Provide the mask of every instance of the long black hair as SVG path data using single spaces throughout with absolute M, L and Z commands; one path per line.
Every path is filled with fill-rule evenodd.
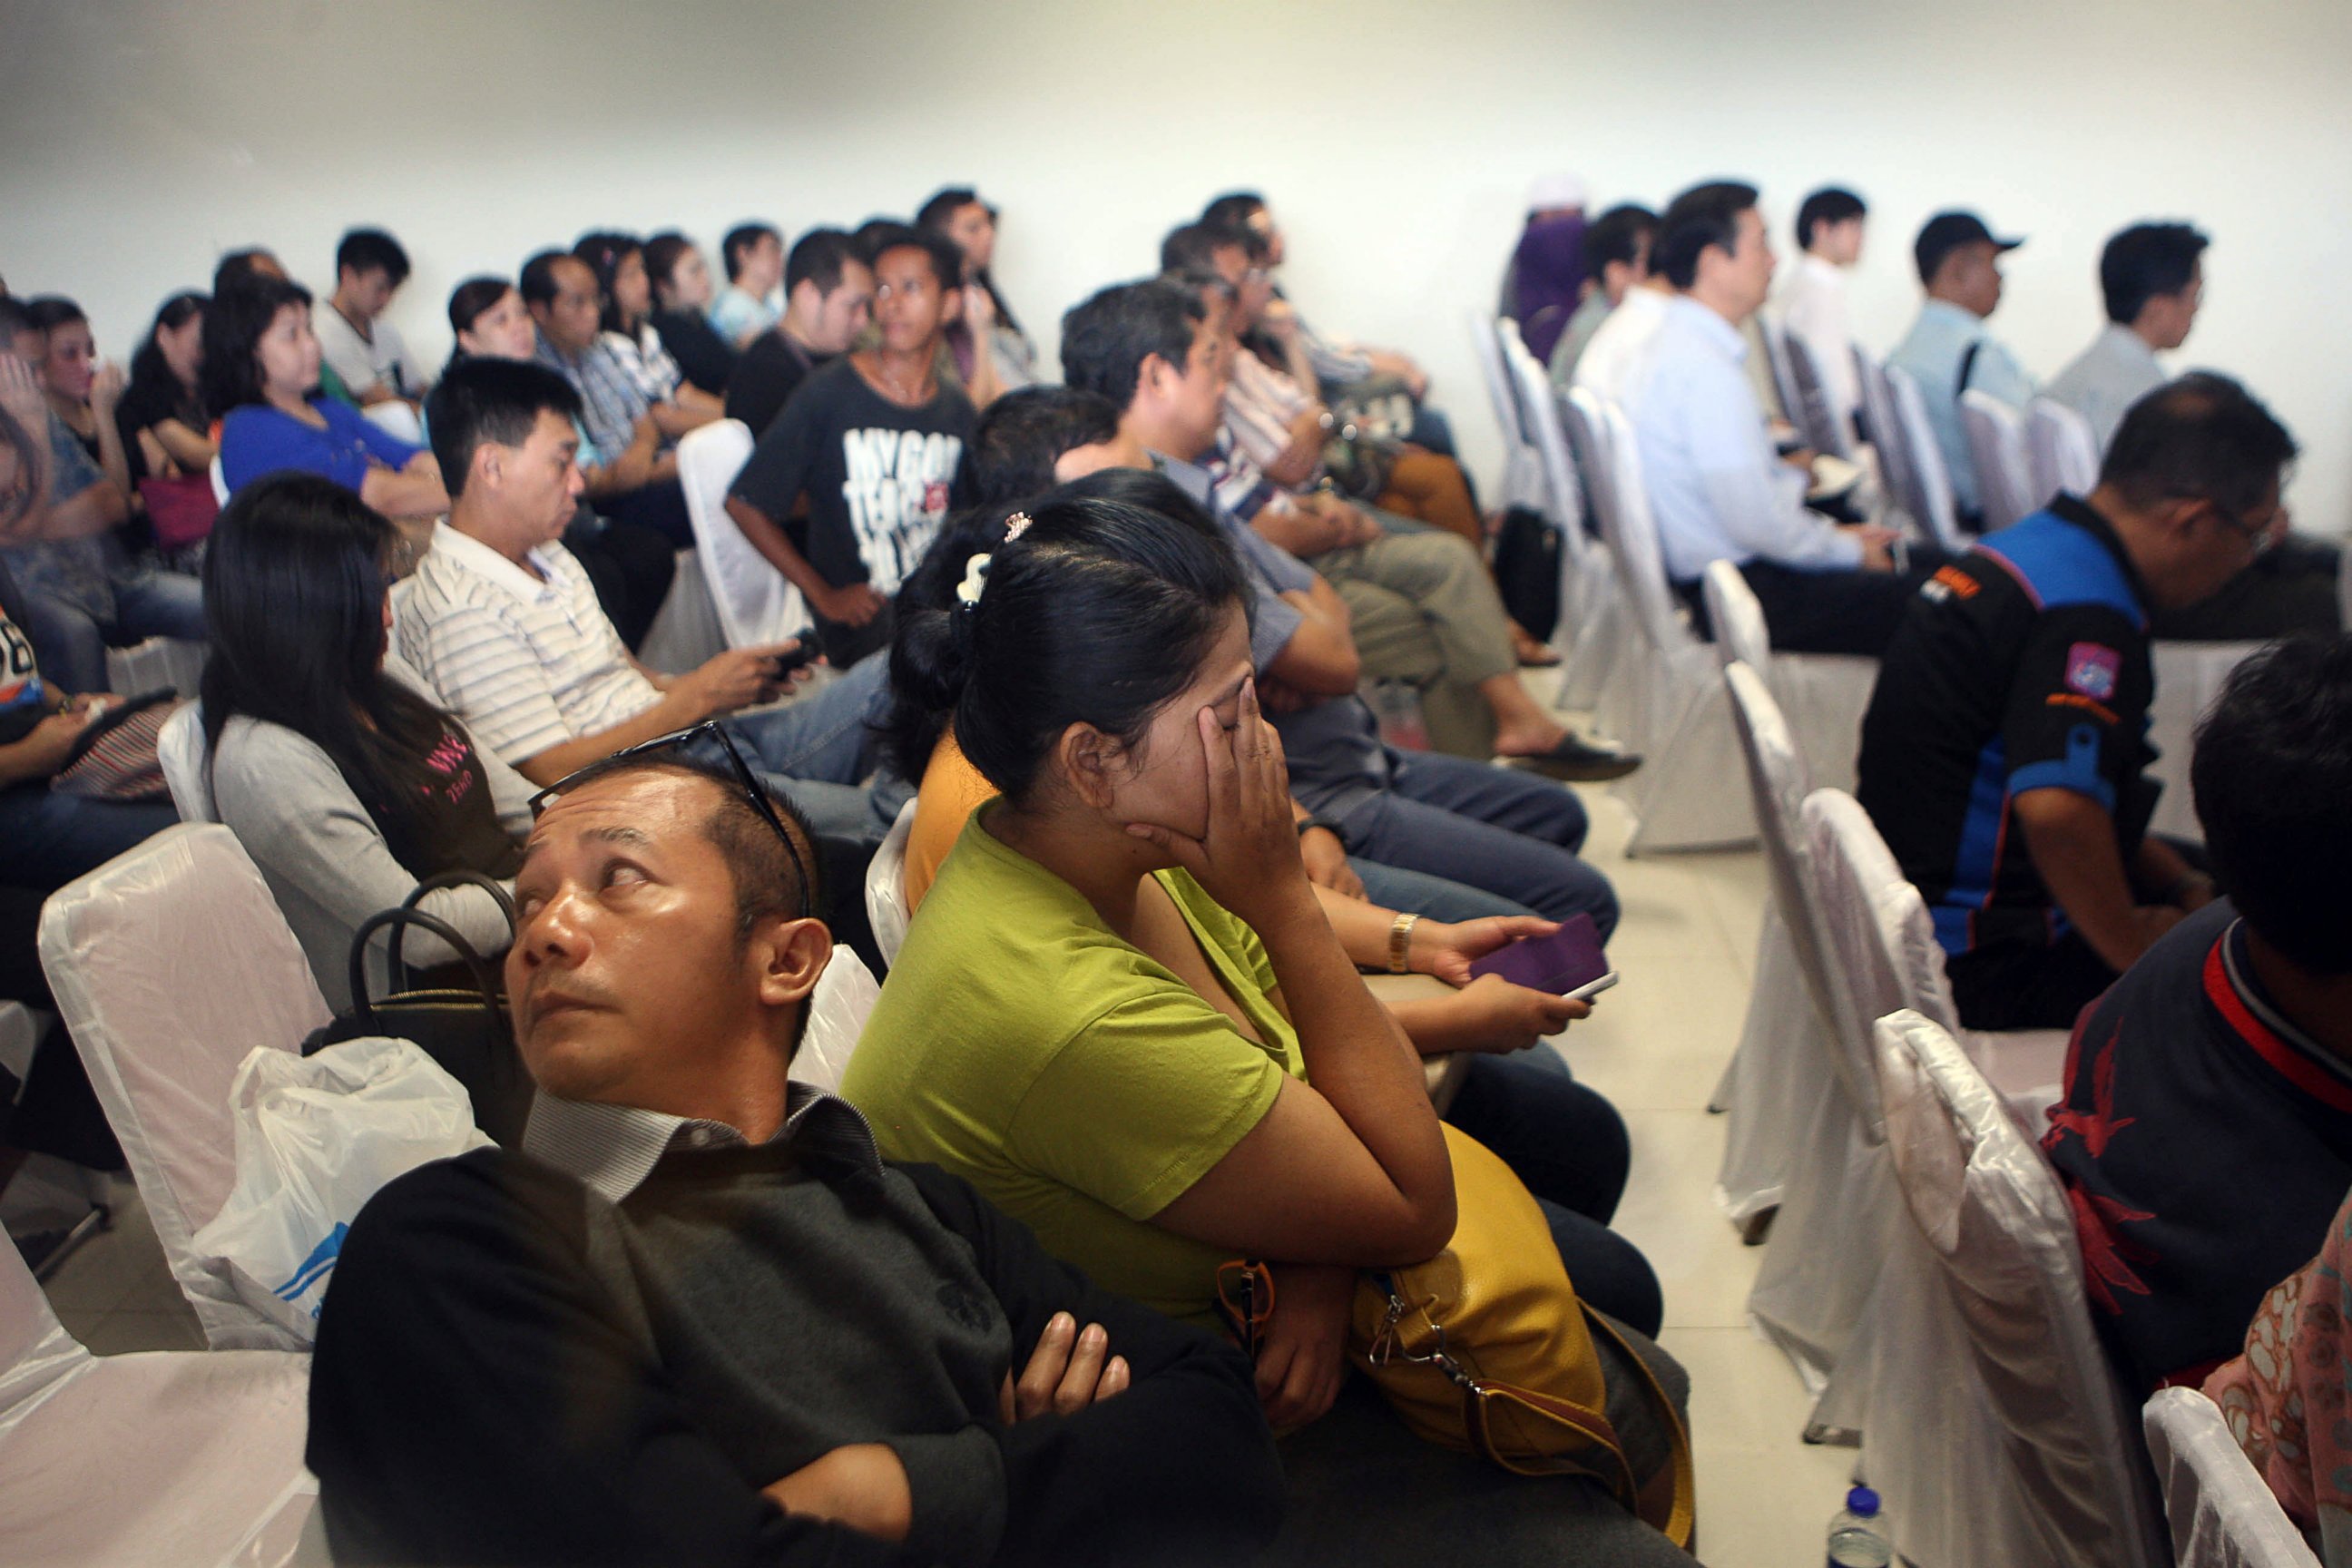
M 1106 470 L 1052 490 L 1022 507 L 1000 506 L 969 513 L 944 534 L 900 592 L 890 667 L 892 702 L 884 742 L 907 777 L 918 778 L 949 722 L 966 758 L 1002 795 L 1017 803 L 1028 797 L 1046 756 L 1069 724 L 1083 721 L 1130 746 L 1139 742 L 1157 712 L 1190 686 L 1231 610 L 1249 606 L 1249 587 L 1238 558 L 1214 525 L 1164 477 L 1138 470 Z M 991 553 L 979 601 L 968 607 L 958 595 L 973 554 Z M 1032 520 L 1016 540 L 1004 542 L 1007 521 L 1018 510 Z
M 982 201 L 971 187 L 949 187 L 935 194 L 919 207 L 915 221 L 919 228 L 946 235 L 949 222 L 957 211 L 969 205 L 985 207 L 992 223 L 997 217 L 997 208 Z M 1025 337 L 1025 333 L 993 280 L 992 267 L 971 268 L 970 281 L 982 287 L 993 303 L 997 321 L 1017 336 Z
M 625 322 L 621 318 L 613 286 L 622 263 L 630 254 L 643 254 L 644 245 L 633 235 L 617 231 L 592 231 L 577 240 L 572 255 L 588 265 L 595 276 L 603 301 L 600 315 L 601 330 L 630 336 L 640 323 Z M 648 271 L 648 317 L 653 308 L 650 294 L 651 275 Z
M 467 352 L 455 335 L 471 331 L 476 321 L 509 293 L 517 291 L 514 283 L 496 275 L 479 275 L 461 282 L 452 292 L 446 309 L 453 334 L 453 346 L 443 374 L 467 357 Z
M 206 409 L 212 417 L 224 417 L 236 407 L 267 402 L 257 358 L 257 347 L 282 309 L 296 305 L 308 312 L 313 298 L 302 286 L 284 279 L 256 276 L 225 292 L 216 290 L 211 308 L 205 311 L 202 331 L 204 360 L 198 379 Z
M 153 398 L 155 405 L 171 407 L 200 435 L 205 423 L 202 402 L 195 389 L 181 382 L 172 369 L 155 338 L 163 330 L 178 331 L 210 308 L 210 297 L 199 292 L 186 291 L 173 295 L 163 302 L 131 362 L 126 399 L 147 392 L 151 388 L 160 388 L 163 395 Z
M 383 611 L 398 531 L 348 488 L 310 473 L 275 473 L 241 489 L 219 513 L 203 565 L 203 596 L 210 647 L 200 687 L 207 752 L 214 752 L 229 721 L 239 715 L 282 726 L 320 746 L 372 813 L 401 819 L 436 781 L 425 761 L 452 729 L 449 717 L 382 669 L 387 644 Z

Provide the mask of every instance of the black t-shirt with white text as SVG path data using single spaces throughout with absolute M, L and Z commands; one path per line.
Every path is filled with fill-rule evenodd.
M 734 495 L 780 524 L 804 493 L 808 503 L 808 561 L 825 582 L 837 586 L 866 582 L 888 596 L 917 564 L 948 513 L 971 499 L 968 450 L 978 416 L 962 391 L 943 383 L 932 399 L 919 407 L 904 407 L 877 394 L 845 356 L 808 375 L 765 432 L 731 489 Z

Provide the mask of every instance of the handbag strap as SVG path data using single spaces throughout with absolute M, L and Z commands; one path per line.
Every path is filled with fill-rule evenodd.
M 395 931 L 414 924 L 448 944 L 471 972 L 481 1005 L 495 1021 L 503 1016 L 488 965 L 453 924 L 427 911 L 405 906 L 382 910 L 365 920 L 354 932 L 349 958 L 349 980 L 354 1012 L 363 1026 L 372 1032 L 381 1032 L 369 989 L 365 961 L 369 939 L 378 931 L 392 927 Z M 397 971 L 397 984 L 405 988 L 405 970 Z
M 397 908 L 415 911 L 424 897 L 432 892 L 459 887 L 475 887 L 488 892 L 505 917 L 511 940 L 518 925 L 518 913 L 510 897 L 500 882 L 484 873 L 469 868 L 457 868 L 440 872 L 420 880 Z M 402 943 L 405 924 L 394 928 L 388 947 L 388 959 L 393 973 L 404 986 L 406 972 L 402 954 Z
M 1662 1509 L 1645 1497 L 1646 1506 L 1637 1510 L 1678 1546 L 1689 1546 L 1696 1521 L 1696 1476 L 1688 1432 L 1678 1410 L 1646 1359 L 1637 1352 L 1616 1325 L 1580 1300 L 1590 1331 L 1603 1335 L 1622 1352 L 1624 1360 L 1635 1369 L 1653 1410 L 1666 1426 L 1671 1454 L 1672 1497 Z M 1655 1511 L 1665 1515 L 1663 1524 L 1649 1516 Z

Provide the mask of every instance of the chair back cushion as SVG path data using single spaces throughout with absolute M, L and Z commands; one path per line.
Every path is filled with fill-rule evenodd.
M 1971 388 L 1961 395 L 1960 411 L 1977 478 L 1985 531 L 2006 528 L 2035 510 L 2023 422 L 2014 408 L 1986 393 Z
M 256 1047 L 292 1051 L 331 1016 L 302 952 L 261 875 L 228 827 L 181 823 L 58 891 L 44 906 L 39 932 L 40 954 L 62 1017 L 130 1165 L 175 1278 L 189 1296 L 215 1348 L 284 1342 L 194 1258 L 189 1237 L 218 1212 L 235 1180 L 229 1089 L 239 1063 Z
M 741 647 L 782 641 L 810 626 L 811 620 L 802 595 L 754 547 L 724 510 L 729 489 L 751 455 L 755 441 L 746 424 L 722 419 L 688 433 L 677 445 L 679 476 L 707 584 L 730 647 Z
M 879 984 L 847 944 L 836 944 L 812 995 L 803 1039 L 793 1057 L 790 1077 L 838 1095 L 847 1066 L 879 994 Z
M 2243 1451 L 2221 1409 L 2202 1393 L 2181 1386 L 2159 1390 L 2143 1407 L 2143 1427 L 2179 1568 L 2318 1568 L 2319 1560 Z
M 200 701 L 185 703 L 166 721 L 158 738 L 158 757 L 175 807 L 183 821 L 199 823 L 216 820 L 207 780 Z
M 1906 507 L 1933 543 L 1957 554 L 1969 544 L 1959 529 L 1950 479 L 1918 386 L 1900 367 L 1883 367 L 1881 373 L 1886 384 L 1890 415 L 1901 432 L 1907 489 L 1904 498 Z
M 885 964 L 894 964 L 911 916 L 905 891 L 904 869 L 918 800 L 908 798 L 869 863 L 865 889 L 866 905 L 870 925 Z

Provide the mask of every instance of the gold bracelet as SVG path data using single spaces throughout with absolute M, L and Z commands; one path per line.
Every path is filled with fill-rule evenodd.
M 1389 932 L 1389 972 L 1401 975 L 1409 973 L 1407 955 L 1411 934 L 1421 918 L 1418 913 L 1402 912 L 1395 917 Z

